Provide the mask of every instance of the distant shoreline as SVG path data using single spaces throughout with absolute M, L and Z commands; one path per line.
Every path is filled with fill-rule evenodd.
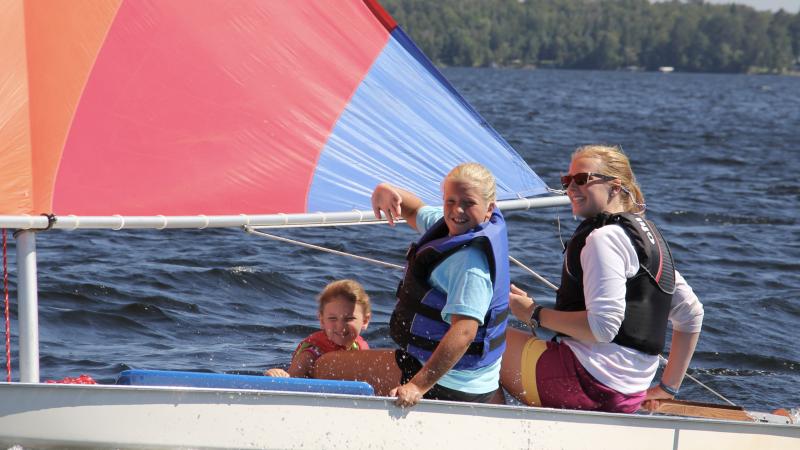
M 700 1 L 682 2 L 673 1 L 648 3 L 641 0 L 626 2 L 615 0 L 438 0 L 432 3 L 414 0 L 381 0 L 389 12 L 425 54 L 436 64 L 465 67 L 534 66 L 539 69 L 548 66 L 567 69 L 616 70 L 632 67 L 656 68 L 670 66 L 678 73 L 739 73 L 768 72 L 780 74 L 798 70 L 800 62 L 800 13 L 758 11 L 749 6 L 711 4 Z
M 527 65 L 499 65 L 497 64 L 477 67 L 473 66 L 466 66 L 435 64 L 438 69 L 479 69 L 502 70 L 514 69 L 521 70 L 541 70 L 545 71 L 550 70 L 587 71 L 616 72 L 647 73 L 660 73 L 665 75 L 682 74 L 734 75 L 762 76 L 766 75 L 779 76 L 800 77 L 800 70 L 791 70 L 782 72 L 758 70 L 739 72 L 726 72 L 682 71 L 676 69 L 669 72 L 662 72 L 657 69 L 650 69 L 642 67 L 630 68 L 603 69 L 587 68 L 558 67 L 546 65 L 545 66 Z

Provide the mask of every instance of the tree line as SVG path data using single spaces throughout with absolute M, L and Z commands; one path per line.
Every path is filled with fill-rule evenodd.
M 435 64 L 451 66 L 541 66 L 580 69 L 615 69 L 633 67 L 654 70 L 662 66 L 671 66 L 680 71 L 705 72 L 784 72 L 796 67 L 800 54 L 800 13 L 758 11 L 746 5 L 709 5 L 700 0 L 652 2 L 647 0 L 382 0 L 382 4 Z

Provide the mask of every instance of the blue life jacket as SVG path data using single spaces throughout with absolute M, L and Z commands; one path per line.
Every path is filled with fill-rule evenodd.
M 479 246 L 487 256 L 493 288 L 493 295 L 482 325 L 478 328 L 475 338 L 464 355 L 455 365 L 454 369 L 474 369 L 487 366 L 497 361 L 502 355 L 504 350 L 510 285 L 507 235 L 505 221 L 499 210 L 495 208 L 489 220 L 460 235 L 450 237 L 443 218 L 438 221 L 415 243 L 408 249 L 406 273 L 397 290 L 397 303 L 390 321 L 390 333 L 393 340 L 410 354 L 424 362 L 429 358 L 451 326 L 442 319 L 442 311 L 448 298 L 445 293 L 431 286 L 429 278 L 435 267 L 455 252 L 470 245 Z
M 666 241 L 652 222 L 631 213 L 609 214 L 604 213 L 592 218 L 584 220 L 578 227 L 566 247 L 561 283 L 557 293 L 555 309 L 561 311 L 581 311 L 586 309 L 583 288 L 583 271 L 580 260 L 580 254 L 590 233 L 596 229 L 611 224 L 620 225 L 631 240 L 639 260 L 640 268 L 636 275 L 626 281 L 625 314 L 617 335 L 612 342 L 653 355 L 658 355 L 663 351 L 669 313 L 671 309 L 671 301 L 676 288 L 674 262 Z

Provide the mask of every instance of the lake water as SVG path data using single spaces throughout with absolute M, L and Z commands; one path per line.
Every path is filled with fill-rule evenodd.
M 703 302 L 706 312 L 703 332 L 689 373 L 738 404 L 757 410 L 800 406 L 800 234 L 797 229 L 800 210 L 800 77 L 531 70 L 447 69 L 445 74 L 551 187 L 557 187 L 559 174 L 566 171 L 572 149 L 583 143 L 621 144 L 630 157 L 648 201 L 648 217 L 658 223 L 671 245 L 678 267 Z M 86 373 L 103 382 L 112 382 L 118 372 L 127 368 L 249 372 L 287 364 L 298 341 L 319 327 L 315 317 L 315 295 L 329 280 L 347 277 L 362 281 L 373 298 L 374 318 L 365 337 L 373 347 L 391 346 L 387 325 L 399 272 L 245 234 L 237 229 L 194 231 L 94 231 L 41 233 L 38 237 L 41 361 L 41 379 L 56 379 Z M 511 253 L 557 284 L 560 272 L 561 247 L 558 223 L 565 240 L 577 224 L 567 208 L 509 213 Z M 406 229 L 363 227 L 286 230 L 278 234 L 399 264 L 413 234 Z M 545 304 L 554 301 L 553 292 L 515 268 L 511 276 Z M 687 378 L 680 397 L 700 401 L 718 401 Z M 16 308 L 12 305 L 12 344 L 16 361 Z M 10 259 L 13 287 L 15 271 L 12 240 Z

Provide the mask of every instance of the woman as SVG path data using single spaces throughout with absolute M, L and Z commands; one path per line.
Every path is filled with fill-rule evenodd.
M 668 247 L 655 226 L 644 218 L 645 203 L 626 156 L 617 147 L 587 146 L 577 149 L 573 155 L 568 175 L 561 177 L 575 215 L 584 218 L 567 246 L 555 309 L 544 308 L 516 286 L 511 286 L 510 307 L 514 316 L 535 328 L 542 327 L 555 331 L 560 337 L 557 342 L 546 342 L 521 331 L 509 329 L 501 372 L 501 384 L 519 400 L 529 405 L 618 412 L 635 412 L 645 400 L 673 398 L 677 393 L 695 348 L 702 323 L 703 309 L 697 297 L 674 267 Z M 673 332 L 669 361 L 658 384 L 650 387 L 658 366 L 658 355 L 663 351 L 667 321 L 672 322 Z

